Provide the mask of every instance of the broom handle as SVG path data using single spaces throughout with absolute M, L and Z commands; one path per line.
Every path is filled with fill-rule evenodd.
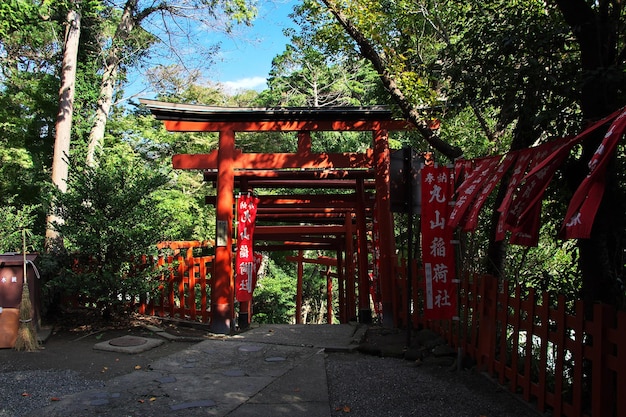
M 27 264 L 26 257 L 26 238 L 25 229 L 22 229 L 23 245 L 23 283 L 27 285 L 27 267 L 26 262 Z

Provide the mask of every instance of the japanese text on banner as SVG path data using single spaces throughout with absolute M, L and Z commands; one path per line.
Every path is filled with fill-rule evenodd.
M 253 236 L 256 217 L 258 198 L 250 195 L 243 195 L 239 197 L 237 207 L 237 219 L 238 223 L 237 232 L 237 251 L 235 265 L 235 273 L 236 297 L 237 301 L 251 301 L 255 283 L 255 274 L 256 270 L 253 249 Z
M 452 193 L 452 186 L 451 169 L 444 167 L 425 166 L 421 171 L 422 184 L 422 219 L 421 223 L 422 235 L 422 255 L 424 264 L 425 282 L 424 319 L 450 319 L 457 315 L 457 283 L 455 276 L 454 249 L 452 245 L 453 229 L 446 223 L 450 212 L 450 201 Z

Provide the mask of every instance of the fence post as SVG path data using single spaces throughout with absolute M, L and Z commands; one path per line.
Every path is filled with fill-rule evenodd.
M 616 401 L 617 406 L 616 415 L 621 416 L 626 415 L 626 394 L 626 312 L 622 311 L 617 313 L 616 342 L 616 359 L 617 364 L 616 377 L 616 398 L 621 400 Z
M 496 278 L 490 275 L 482 275 L 481 278 L 480 296 L 482 300 L 482 307 L 480 310 L 480 327 L 478 335 L 479 339 L 477 357 L 479 365 L 488 368 L 491 361 L 493 361 L 493 355 L 495 351 L 496 297 L 497 289 Z
M 593 320 L 590 327 L 592 338 L 591 366 L 592 402 L 592 416 L 608 416 L 613 415 L 612 410 L 614 397 L 613 393 L 614 381 L 613 374 L 606 368 L 605 347 L 605 329 L 614 311 L 608 306 L 604 304 L 595 304 L 594 309 Z

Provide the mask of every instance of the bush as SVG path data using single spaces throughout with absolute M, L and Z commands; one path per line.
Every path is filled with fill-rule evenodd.
M 59 292 L 89 300 L 104 310 L 104 314 L 108 315 L 142 294 L 152 290 L 153 285 L 150 277 L 157 274 L 153 268 L 136 268 L 132 261 L 156 251 L 155 243 L 162 239 L 168 220 L 154 200 L 155 193 L 169 181 L 165 174 L 151 171 L 130 152 L 102 155 L 98 167 L 90 167 L 76 161 L 71 161 L 68 182 L 68 191 L 64 193 L 56 192 L 54 198 L 55 213 L 62 220 L 53 225 L 62 237 L 62 245 L 56 248 L 62 271 L 49 283 Z

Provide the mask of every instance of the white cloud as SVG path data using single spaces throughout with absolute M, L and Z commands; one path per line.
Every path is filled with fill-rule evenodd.
M 222 82 L 223 87 L 230 92 L 235 92 L 252 89 L 256 90 L 260 90 L 266 87 L 266 78 L 258 76 L 256 77 L 248 77 L 233 81 L 228 81 Z

